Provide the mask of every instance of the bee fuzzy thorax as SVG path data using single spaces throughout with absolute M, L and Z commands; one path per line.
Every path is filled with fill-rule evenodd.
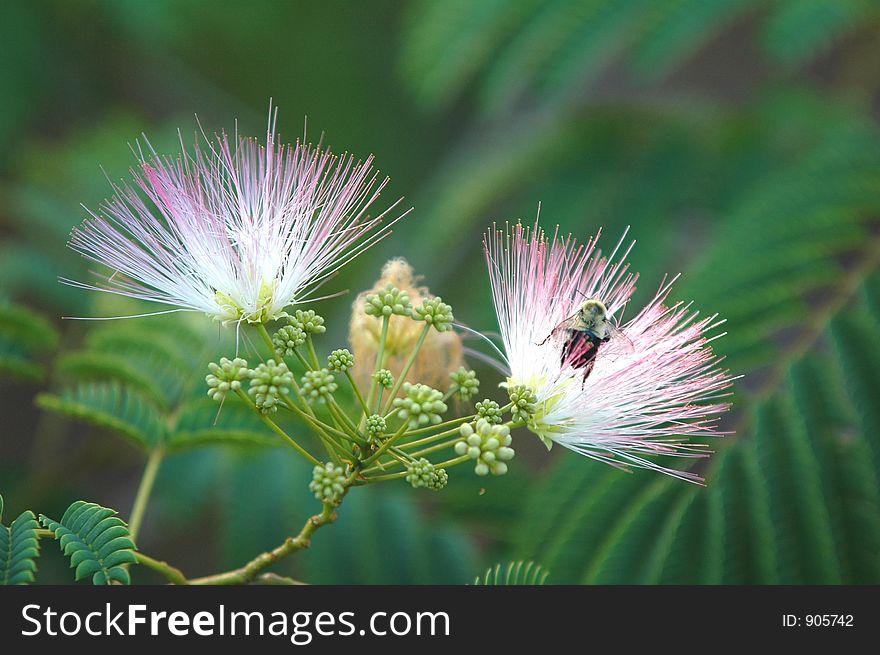
M 578 313 L 579 325 L 582 328 L 596 331 L 600 337 L 604 336 L 605 324 L 608 319 L 608 311 L 606 306 L 601 300 L 595 299 L 589 299 L 584 301 Z

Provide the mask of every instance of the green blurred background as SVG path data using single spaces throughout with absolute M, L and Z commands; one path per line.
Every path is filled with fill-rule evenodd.
M 870 0 L 462 0 L 418 2 L 123 0 L 6 2 L 0 27 L 0 298 L 7 306 L 0 321 L 0 486 L 9 519 L 28 507 L 58 518 L 70 501 L 83 498 L 128 512 L 145 461 L 138 444 L 151 436 L 149 418 L 126 416 L 129 431 L 95 427 L 37 407 L 84 392 L 75 380 L 104 384 L 137 358 L 113 350 L 117 334 L 130 333 L 149 351 L 163 334 L 175 343 L 197 380 L 206 361 L 229 348 L 209 321 L 165 318 L 100 326 L 59 320 L 61 315 L 106 315 L 121 308 L 110 299 L 57 284 L 57 276 L 86 279 L 86 264 L 64 246 L 70 229 L 109 192 L 105 177 L 122 178 L 135 161 L 127 147 L 145 132 L 160 151 L 174 152 L 178 126 L 191 143 L 197 114 L 208 130 L 231 128 L 236 117 L 244 133 L 263 134 L 269 98 L 280 108 L 279 130 L 291 141 L 307 127 L 336 149 L 374 155 L 392 181 L 384 199 L 404 195 L 415 210 L 390 237 L 351 266 L 333 286 L 358 290 L 371 286 L 386 258 L 403 255 L 454 308 L 457 318 L 481 330 L 496 330 L 479 239 L 492 220 L 533 219 L 540 201 L 542 220 L 584 238 L 603 226 L 608 246 L 628 224 L 638 242 L 630 262 L 642 274 L 639 299 L 654 291 L 664 273 L 684 273 L 673 294 L 727 318 L 729 335 L 717 344 L 732 372 L 745 375 L 723 427 L 736 434 L 718 442 L 703 489 L 643 471 L 628 475 L 555 448 L 549 455 L 527 432 L 516 435 L 517 458 L 508 476 L 483 480 L 458 469 L 443 494 L 415 493 L 403 483 L 356 490 L 345 502 L 337 524 L 318 533 L 312 550 L 292 558 L 277 570 L 316 583 L 465 583 L 494 562 L 525 558 L 542 563 L 554 583 L 880 583 L 880 338 L 880 229 L 880 7 Z M 196 576 L 241 564 L 289 534 L 318 506 L 306 489 L 310 468 L 285 451 L 266 446 L 201 446 L 194 441 L 164 462 L 138 546 Z M 330 326 L 324 348 L 340 347 L 347 332 L 349 299 L 321 304 Z M 185 394 L 158 374 L 140 384 L 162 416 Z M 71 579 L 56 548 L 44 543 L 39 583 Z M 483 392 L 497 397 L 491 373 L 482 368 Z M 150 571 L 137 569 L 135 582 L 160 582 Z

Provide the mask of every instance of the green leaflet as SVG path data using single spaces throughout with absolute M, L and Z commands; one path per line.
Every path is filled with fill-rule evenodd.
M 477 576 L 472 584 L 477 585 L 509 586 L 514 585 L 543 585 L 550 573 L 534 562 L 520 560 L 510 562 L 504 567 L 501 562 L 487 569 L 482 576 Z
M 85 349 L 63 355 L 58 361 L 58 368 L 68 382 L 59 392 L 39 394 L 37 404 L 42 408 L 102 427 L 122 436 L 142 450 L 148 451 L 161 442 L 172 452 L 212 445 L 261 446 L 277 444 L 278 440 L 255 415 L 233 398 L 221 406 L 204 396 L 206 367 L 214 355 L 205 349 L 205 342 L 219 349 L 223 346 L 190 329 L 182 320 L 165 316 L 161 331 L 139 323 L 112 328 L 100 327 L 90 332 Z
M 225 403 L 222 408 L 215 402 L 206 397 L 185 404 L 180 409 L 180 414 L 174 429 L 169 436 L 167 445 L 170 451 L 175 451 L 213 445 L 272 446 L 279 443 L 277 436 L 267 430 L 257 415 L 248 408 L 234 401 Z
M 862 0 L 836 0 L 832 2 L 824 2 L 797 0 L 776 0 L 763 26 L 762 43 L 766 52 L 779 62 L 789 66 L 801 64 L 831 47 L 836 41 L 866 20 L 870 20 L 870 14 L 876 11 L 876 4 Z
M 160 367 L 142 357 L 138 357 L 138 353 L 134 350 L 126 352 L 75 352 L 60 356 L 57 363 L 58 369 L 68 377 L 80 382 L 114 380 L 125 384 L 149 397 L 152 402 L 167 410 L 171 401 L 169 397 L 179 385 L 179 376 L 173 371 L 158 371 Z
M 7 376 L 30 381 L 41 381 L 45 376 L 45 370 L 42 360 L 57 347 L 58 334 L 54 327 L 43 317 L 21 306 L 0 302 L 0 377 Z
M 165 431 L 160 413 L 154 403 L 139 391 L 129 386 L 116 383 L 89 383 L 62 390 L 58 395 L 45 393 L 39 394 L 36 399 L 37 405 L 46 410 L 62 414 L 106 428 L 125 437 L 134 445 L 144 450 L 149 450 L 163 439 Z
M 70 566 L 75 569 L 75 580 L 91 576 L 94 585 L 104 585 L 113 583 L 130 584 L 130 576 L 124 565 L 138 563 L 134 551 L 136 547 L 129 535 L 128 525 L 116 516 L 117 511 L 83 501 L 75 501 L 65 512 L 59 523 L 43 515 L 39 517 L 44 527 L 52 531 L 64 554 L 70 558 Z
M 0 523 L 0 585 L 24 585 L 34 581 L 37 568 L 36 560 L 39 555 L 39 541 L 36 531 L 39 526 L 32 511 L 28 510 L 23 512 L 7 527 Z M 4 505 L 2 496 L 0 496 L 0 521 L 2 521 Z
M 790 66 L 804 63 L 823 52 L 877 14 L 876 6 L 864 0 L 809 1 L 779 0 L 768 5 L 757 0 L 623 0 L 556 0 L 507 3 L 502 11 L 497 0 L 476 0 L 469 2 L 415 3 L 404 30 L 403 50 L 400 59 L 403 76 L 420 102 L 433 110 L 449 106 L 470 87 L 475 85 L 485 112 L 509 115 L 521 99 L 536 96 L 548 105 L 567 100 L 566 93 L 595 79 L 613 63 L 645 81 L 657 81 L 671 74 L 699 53 L 702 47 L 748 15 L 757 23 L 764 52 L 775 62 Z

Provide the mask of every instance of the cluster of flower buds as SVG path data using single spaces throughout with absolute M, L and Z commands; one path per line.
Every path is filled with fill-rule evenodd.
M 211 373 L 205 377 L 209 388 L 207 394 L 214 400 L 219 402 L 224 400 L 229 391 L 238 391 L 241 387 L 241 381 L 250 378 L 250 372 L 246 360 L 235 357 L 232 361 L 224 357 L 217 363 L 210 363 L 208 367 Z
M 448 475 L 445 469 L 437 469 L 430 461 L 425 458 L 421 458 L 417 461 L 411 462 L 407 468 L 407 472 L 406 481 L 410 483 L 413 488 L 419 488 L 424 487 L 438 492 L 448 484 Z
M 222 357 L 218 363 L 209 363 L 208 368 L 210 372 L 205 378 L 208 386 L 208 396 L 219 402 L 224 400 L 229 391 L 239 391 L 244 380 L 250 380 L 248 392 L 260 412 L 266 414 L 277 411 L 277 406 L 281 398 L 289 394 L 289 387 L 295 378 L 283 361 L 276 362 L 272 359 L 260 364 L 254 369 L 249 369 L 246 360 L 239 358 L 231 360 Z
M 273 335 L 272 340 L 275 353 L 279 358 L 290 357 L 294 355 L 296 349 L 305 343 L 307 335 L 301 328 L 292 324 L 281 328 Z
M 334 372 L 346 372 L 354 366 L 354 357 L 348 349 L 338 349 L 333 351 L 328 357 L 327 369 Z
M 316 402 L 325 403 L 332 399 L 332 395 L 338 388 L 333 375 L 327 368 L 305 372 L 301 380 L 301 392 L 306 401 L 312 403 Z
M 313 470 L 313 478 L 309 485 L 309 490 L 313 492 L 317 500 L 324 502 L 336 502 L 341 498 L 345 491 L 344 483 L 347 473 L 344 467 L 329 462 L 325 464 L 315 466 Z
M 461 367 L 456 371 L 449 374 L 453 384 L 450 390 L 452 393 L 456 394 L 465 402 L 469 400 L 477 394 L 479 390 L 479 380 L 477 379 L 475 371 Z
M 294 376 L 283 361 L 276 363 L 274 359 L 269 359 L 250 372 L 251 381 L 248 392 L 252 397 L 257 408 L 264 414 L 277 411 L 277 406 L 282 397 L 289 395 L 289 385 L 294 381 Z
M 508 426 L 490 424 L 486 419 L 478 419 L 474 427 L 469 423 L 461 426 L 460 433 L 463 439 L 455 444 L 455 452 L 461 456 L 466 455 L 470 458 L 476 460 L 475 471 L 477 475 L 484 476 L 491 472 L 494 475 L 504 475 L 508 469 L 506 462 L 512 459 L 516 453 L 510 446 L 512 439 Z
M 404 421 L 408 421 L 410 429 L 414 429 L 442 422 L 441 415 L 447 411 L 447 406 L 443 401 L 443 393 L 423 384 L 404 383 L 403 390 L 405 394 L 405 398 L 395 398 L 392 405 L 398 409 L 397 416 Z
M 321 334 L 327 331 L 322 317 L 312 310 L 296 310 L 293 316 L 288 318 L 289 323 L 299 329 L 307 335 Z
M 441 298 L 439 296 L 426 299 L 420 306 L 413 309 L 413 318 L 423 321 L 435 327 L 438 332 L 444 332 L 451 329 L 453 325 L 454 319 L 451 306 L 443 302 Z
M 379 317 L 389 317 L 392 315 L 407 316 L 411 316 L 413 310 L 408 293 L 399 289 L 392 284 L 388 284 L 376 293 L 367 295 L 365 302 L 364 310 L 367 315 Z
M 498 403 L 490 399 L 485 399 L 482 401 L 478 401 L 475 405 L 476 413 L 478 418 L 486 420 L 489 424 L 499 424 L 503 422 L 503 413 Z
M 537 408 L 537 398 L 533 389 L 523 385 L 515 385 L 508 389 L 509 396 L 511 403 L 511 414 L 514 421 L 519 422 L 528 423 L 535 413 Z
M 309 358 L 314 362 L 315 350 L 309 342 L 312 336 L 326 331 L 323 318 L 310 310 L 299 310 L 283 317 L 287 323 L 270 336 L 275 357 L 250 369 L 244 359 L 224 359 L 209 365 L 210 373 L 206 379 L 211 397 L 221 402 L 230 391 L 240 391 L 244 380 L 250 380 L 248 392 L 259 413 L 275 412 L 294 388 L 301 402 L 312 404 L 331 402 L 338 387 L 335 374 L 341 373 L 350 377 L 356 359 L 348 348 L 335 349 L 327 356 L 325 368 L 313 369 L 307 364 L 298 386 L 284 358 L 296 356 L 303 365 L 306 361 L 296 350 L 309 343 Z M 446 394 L 426 384 L 402 381 L 401 396 L 391 399 L 391 414 L 373 413 L 363 417 L 358 428 L 354 427 L 357 421 L 349 422 L 349 429 L 356 429 L 375 451 L 388 436 L 388 420 L 401 421 L 400 435 L 404 429 L 419 430 L 440 424 L 448 409 L 446 399 L 454 396 L 466 402 L 474 400 L 481 386 L 475 371 L 461 366 L 448 374 L 451 383 Z M 513 386 L 507 390 L 511 404 L 503 408 L 495 400 L 485 399 L 475 403 L 476 421 L 460 426 L 461 440 L 453 445 L 458 456 L 474 460 L 476 475 L 504 475 L 507 471 L 507 462 L 514 457 L 509 427 L 504 424 L 504 412 L 509 408 L 514 421 L 528 422 L 536 411 L 536 394 L 526 386 Z M 364 313 L 379 318 L 400 316 L 423 322 L 441 332 L 451 330 L 454 319 L 451 308 L 438 297 L 429 297 L 414 308 L 408 293 L 389 284 L 366 297 Z M 348 467 L 336 463 L 328 462 L 315 467 L 309 488 L 319 501 L 337 503 L 344 494 Z M 443 489 L 448 483 L 448 472 L 423 457 L 406 462 L 405 480 L 414 488 Z M 385 389 L 396 389 L 394 376 L 389 368 L 381 368 L 371 375 L 376 384 Z
M 394 378 L 390 370 L 386 369 L 381 369 L 372 375 L 373 379 L 384 388 L 389 389 L 394 385 Z
M 384 418 L 376 413 L 366 418 L 365 427 L 368 438 L 372 441 L 380 438 L 385 435 L 386 427 L 386 422 Z

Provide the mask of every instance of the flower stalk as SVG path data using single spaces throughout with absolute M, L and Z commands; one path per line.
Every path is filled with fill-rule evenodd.
M 164 445 L 160 443 L 155 446 L 150 453 L 140 482 L 136 493 L 128 524 L 130 536 L 135 540 L 141 528 L 149 499 L 152 492 L 159 469 L 165 453 Z

